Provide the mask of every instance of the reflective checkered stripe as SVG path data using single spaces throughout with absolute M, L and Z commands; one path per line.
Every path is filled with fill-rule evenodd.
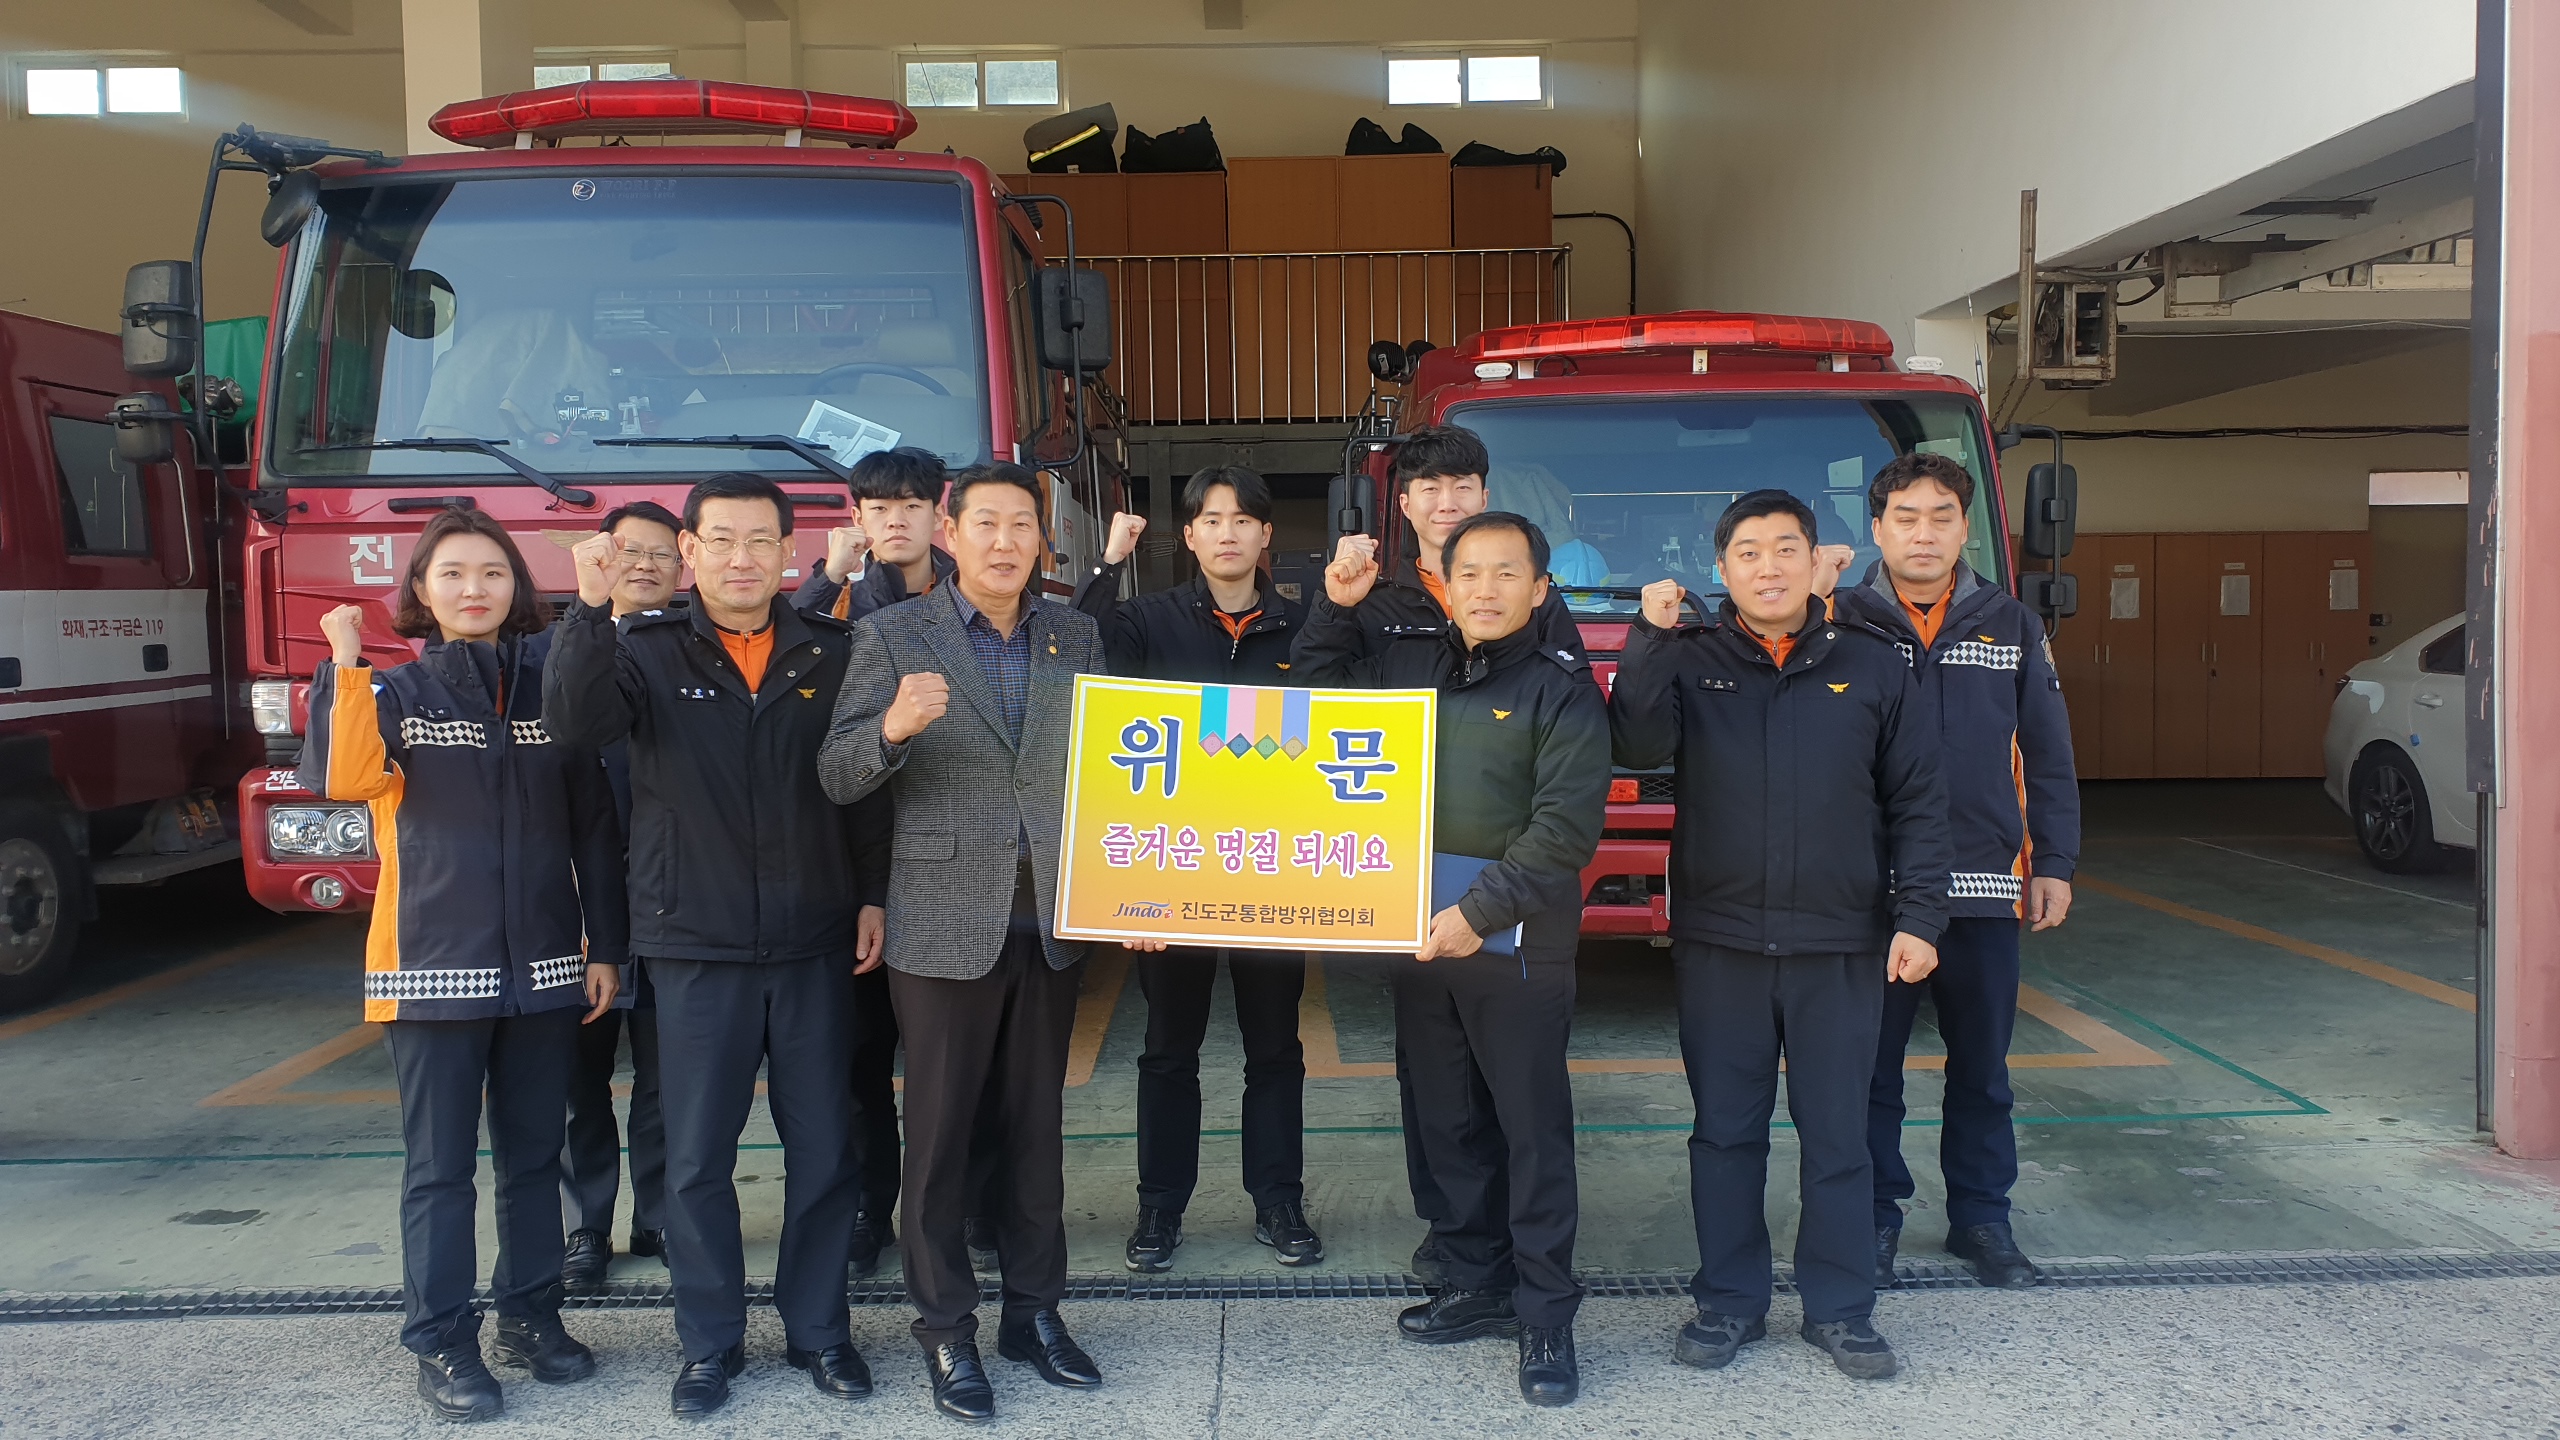
M 363 980 L 366 1000 L 397 1001 L 495 999 L 501 994 L 501 971 L 496 968 L 479 969 L 408 969 L 367 972 Z
M 574 954 L 565 956 L 533 961 L 531 965 L 531 989 L 540 990 L 578 983 L 583 979 L 586 962 L 583 955 Z
M 528 720 L 515 720 L 510 722 L 513 743 L 525 745 L 549 744 L 552 740 L 540 719 Z
M 476 722 L 460 721 L 433 722 L 414 717 L 402 717 L 400 731 L 402 744 L 411 747 L 456 747 L 487 748 L 484 728 Z
M 2019 875 L 1970 872 L 1951 872 L 1949 896 L 1954 899 L 1994 899 L 2015 902 L 2021 898 L 2024 881 Z
M 1939 658 L 1942 665 L 1968 665 L 2013 672 L 2020 668 L 2023 647 L 2012 645 L 2000 645 L 1968 640 L 1952 644 Z

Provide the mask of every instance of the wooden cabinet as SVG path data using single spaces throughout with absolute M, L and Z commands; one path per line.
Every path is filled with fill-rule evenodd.
M 2070 713 L 2076 773 L 2085 778 L 2147 778 L 2154 774 L 2156 578 L 2152 535 L 2082 535 L 2061 568 L 2078 579 L 2079 612 L 2054 628 L 2052 653 Z
M 2248 534 L 2162 534 L 2154 537 L 2159 599 L 2155 644 L 2155 773 L 2164 778 L 2258 776 L 2262 733 L 2261 618 L 2264 536 Z
M 2079 599 L 2077 613 L 2054 624 L 2049 637 L 2049 647 L 2069 715 L 2072 746 L 2077 774 L 2085 778 L 2101 778 L 2103 745 L 2108 711 L 2105 703 L 2101 637 L 2103 605 L 2097 598 L 2104 589 L 2103 551 L 2110 536 L 2078 535 L 2072 554 L 2063 558 L 2059 569 L 2077 580 Z M 2021 556 L 2018 562 L 2025 571 L 2042 570 L 2051 562 L 2036 562 Z
M 2369 653 L 2368 599 L 2371 541 L 2368 532 L 2279 532 L 2264 536 L 2265 586 L 2261 640 L 2263 687 L 2259 773 L 2270 776 L 2318 777 L 2324 770 L 2323 743 L 2327 719 L 2340 679 Z
M 1485 167 L 1454 167 L 1449 170 L 1449 213 L 1454 246 L 1464 249 L 1544 248 L 1553 244 L 1553 178 L 1545 165 Z
M 1049 194 L 1063 199 L 1072 211 L 1078 257 L 1129 254 L 1128 176 L 1117 174 L 1066 174 L 1016 174 L 997 177 L 1014 195 Z M 1065 234 L 1049 207 L 1042 208 L 1044 253 L 1061 258 L 1065 252 Z
M 1128 253 L 1140 255 L 1214 255 L 1229 250 L 1227 176 L 1220 172 L 1124 174 L 1128 211 Z
M 1451 246 L 1451 170 L 1446 154 L 1343 157 L 1337 161 L 1336 180 L 1339 249 L 1350 251 L 1444 250 Z
M 1232 249 L 1239 254 L 1332 252 L 1340 249 L 1339 176 L 1340 157 L 1234 157 L 1227 162 L 1227 234 Z

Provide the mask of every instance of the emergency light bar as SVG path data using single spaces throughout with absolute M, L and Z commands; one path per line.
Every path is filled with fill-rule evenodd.
M 1891 356 L 1894 347 L 1887 331 L 1871 322 L 1815 317 L 1705 311 L 1690 311 L 1651 316 L 1616 317 L 1487 329 L 1465 348 L 1492 360 L 1653 350 L 1760 349 L 1852 355 Z
M 577 136 L 791 133 L 863 147 L 892 147 L 915 131 L 916 117 L 904 106 L 883 100 L 731 82 L 655 79 L 583 82 L 456 102 L 438 109 L 428 123 L 435 134 L 458 144 L 486 149 Z

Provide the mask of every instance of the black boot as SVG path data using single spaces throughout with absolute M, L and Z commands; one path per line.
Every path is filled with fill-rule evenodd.
M 1899 1227 L 1880 1227 L 1875 1231 L 1875 1288 L 1880 1290 L 1893 1288 L 1898 1282 L 1895 1267 L 1898 1249 Z
M 485 1366 L 475 1339 L 453 1347 L 419 1357 L 418 1392 L 439 1417 L 448 1421 L 469 1422 L 495 1419 L 504 1412 L 503 1394 L 498 1381 Z
M 499 1316 L 492 1351 L 498 1363 L 529 1368 L 537 1382 L 562 1385 L 590 1377 L 597 1369 L 592 1351 L 567 1333 L 556 1311 L 525 1316 Z
M 1322 1241 L 1306 1219 L 1302 1205 L 1297 1202 L 1286 1202 L 1259 1210 L 1254 1234 L 1258 1243 L 1272 1248 L 1280 1265 L 1296 1267 L 1320 1263 L 1324 1257 Z
M 602 1230 L 580 1229 L 569 1233 L 564 1250 L 561 1279 L 567 1294 L 586 1296 L 601 1293 L 606 1282 L 608 1266 L 612 1253 L 609 1234 Z
M 1181 1213 L 1150 1206 L 1140 1206 L 1136 1225 L 1125 1247 L 1125 1264 L 1130 1271 L 1141 1273 L 1158 1273 L 1170 1269 L 1174 1252 L 1182 1243 Z
M 1533 1406 L 1556 1407 L 1572 1404 L 1578 1395 L 1578 1367 L 1572 1330 L 1569 1325 L 1560 1327 L 1523 1327 L 1519 1336 L 1518 1384 L 1523 1398 Z
M 1495 1334 L 1512 1334 L 1520 1327 L 1508 1290 L 1467 1291 L 1451 1288 L 1442 1290 L 1429 1301 L 1401 1312 L 1397 1323 L 1406 1339 L 1427 1344 L 1457 1343 Z
M 2019 1248 L 2007 1221 L 1970 1226 L 1950 1233 L 1947 1251 L 1968 1262 L 1982 1285 L 1995 1288 L 2031 1288 L 2043 1280 L 2042 1272 Z
M 1048 1307 L 1018 1321 L 1008 1320 L 999 1326 L 998 1353 L 1005 1359 L 1032 1364 L 1049 1384 L 1069 1388 L 1089 1388 L 1103 1383 L 1097 1365 L 1072 1339 L 1056 1309 Z
M 872 1276 L 878 1269 L 885 1242 L 883 1228 L 879 1220 L 867 1210 L 857 1214 L 852 1234 L 848 1267 L 851 1277 L 858 1280 Z
M 996 1416 L 992 1390 L 975 1341 L 958 1341 L 930 1347 L 926 1353 L 934 1407 L 951 1418 L 969 1422 L 990 1421 Z
M 710 1357 L 687 1361 L 680 1369 L 671 1393 L 671 1412 L 679 1418 L 697 1418 L 708 1415 L 725 1405 L 730 1395 L 730 1380 L 742 1372 L 744 1367 L 743 1343 Z

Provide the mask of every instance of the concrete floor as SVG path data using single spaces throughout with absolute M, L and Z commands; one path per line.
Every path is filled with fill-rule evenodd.
M 2056 1258 L 2560 1249 L 2560 1174 L 2501 1158 L 2473 1133 L 2472 909 L 2467 873 L 2392 878 L 2368 870 L 2313 784 L 2090 785 L 2091 833 L 2075 918 L 2027 946 L 2028 990 L 2016 1045 L 2023 1167 L 2017 1228 L 2031 1251 Z M 60 1007 L 0 1022 L 0 1208 L 10 1219 L 0 1289 L 25 1293 L 396 1284 L 397 1116 L 382 1050 L 359 1021 L 354 981 L 362 919 L 268 917 L 218 880 L 196 879 L 122 901 L 94 933 L 83 989 Z M 1582 1264 L 1604 1272 L 1678 1270 L 1695 1263 L 1684 1204 L 1687 1124 L 1664 953 L 1638 943 L 1585 950 L 1575 1046 L 1583 1187 Z M 1397 1272 L 1419 1234 L 1404 1192 L 1384 984 L 1374 963 L 1326 963 L 1301 1017 L 1309 1048 L 1308 1203 L 1339 1273 Z M 1092 966 L 1068 1096 L 1070 1234 L 1078 1273 L 1117 1273 L 1135 1188 L 1130 1104 L 1144 1005 L 1120 965 Z M 1239 1050 L 1231 1024 L 1218 1024 L 1207 1049 L 1209 1136 L 1178 1274 L 1268 1274 L 1235 1173 Z M 770 1270 L 782 1157 L 760 1111 L 738 1167 L 753 1269 Z M 1936 1074 L 1916 1056 L 1907 1140 L 1916 1162 L 1934 1145 Z M 1924 1164 L 1906 1251 L 1924 1254 L 1940 1238 L 1932 1165 Z M 1769 1203 L 1782 1252 L 1792 1223 L 1793 1151 L 1781 1136 Z M 616 1273 L 659 1279 L 656 1262 L 623 1260 Z

